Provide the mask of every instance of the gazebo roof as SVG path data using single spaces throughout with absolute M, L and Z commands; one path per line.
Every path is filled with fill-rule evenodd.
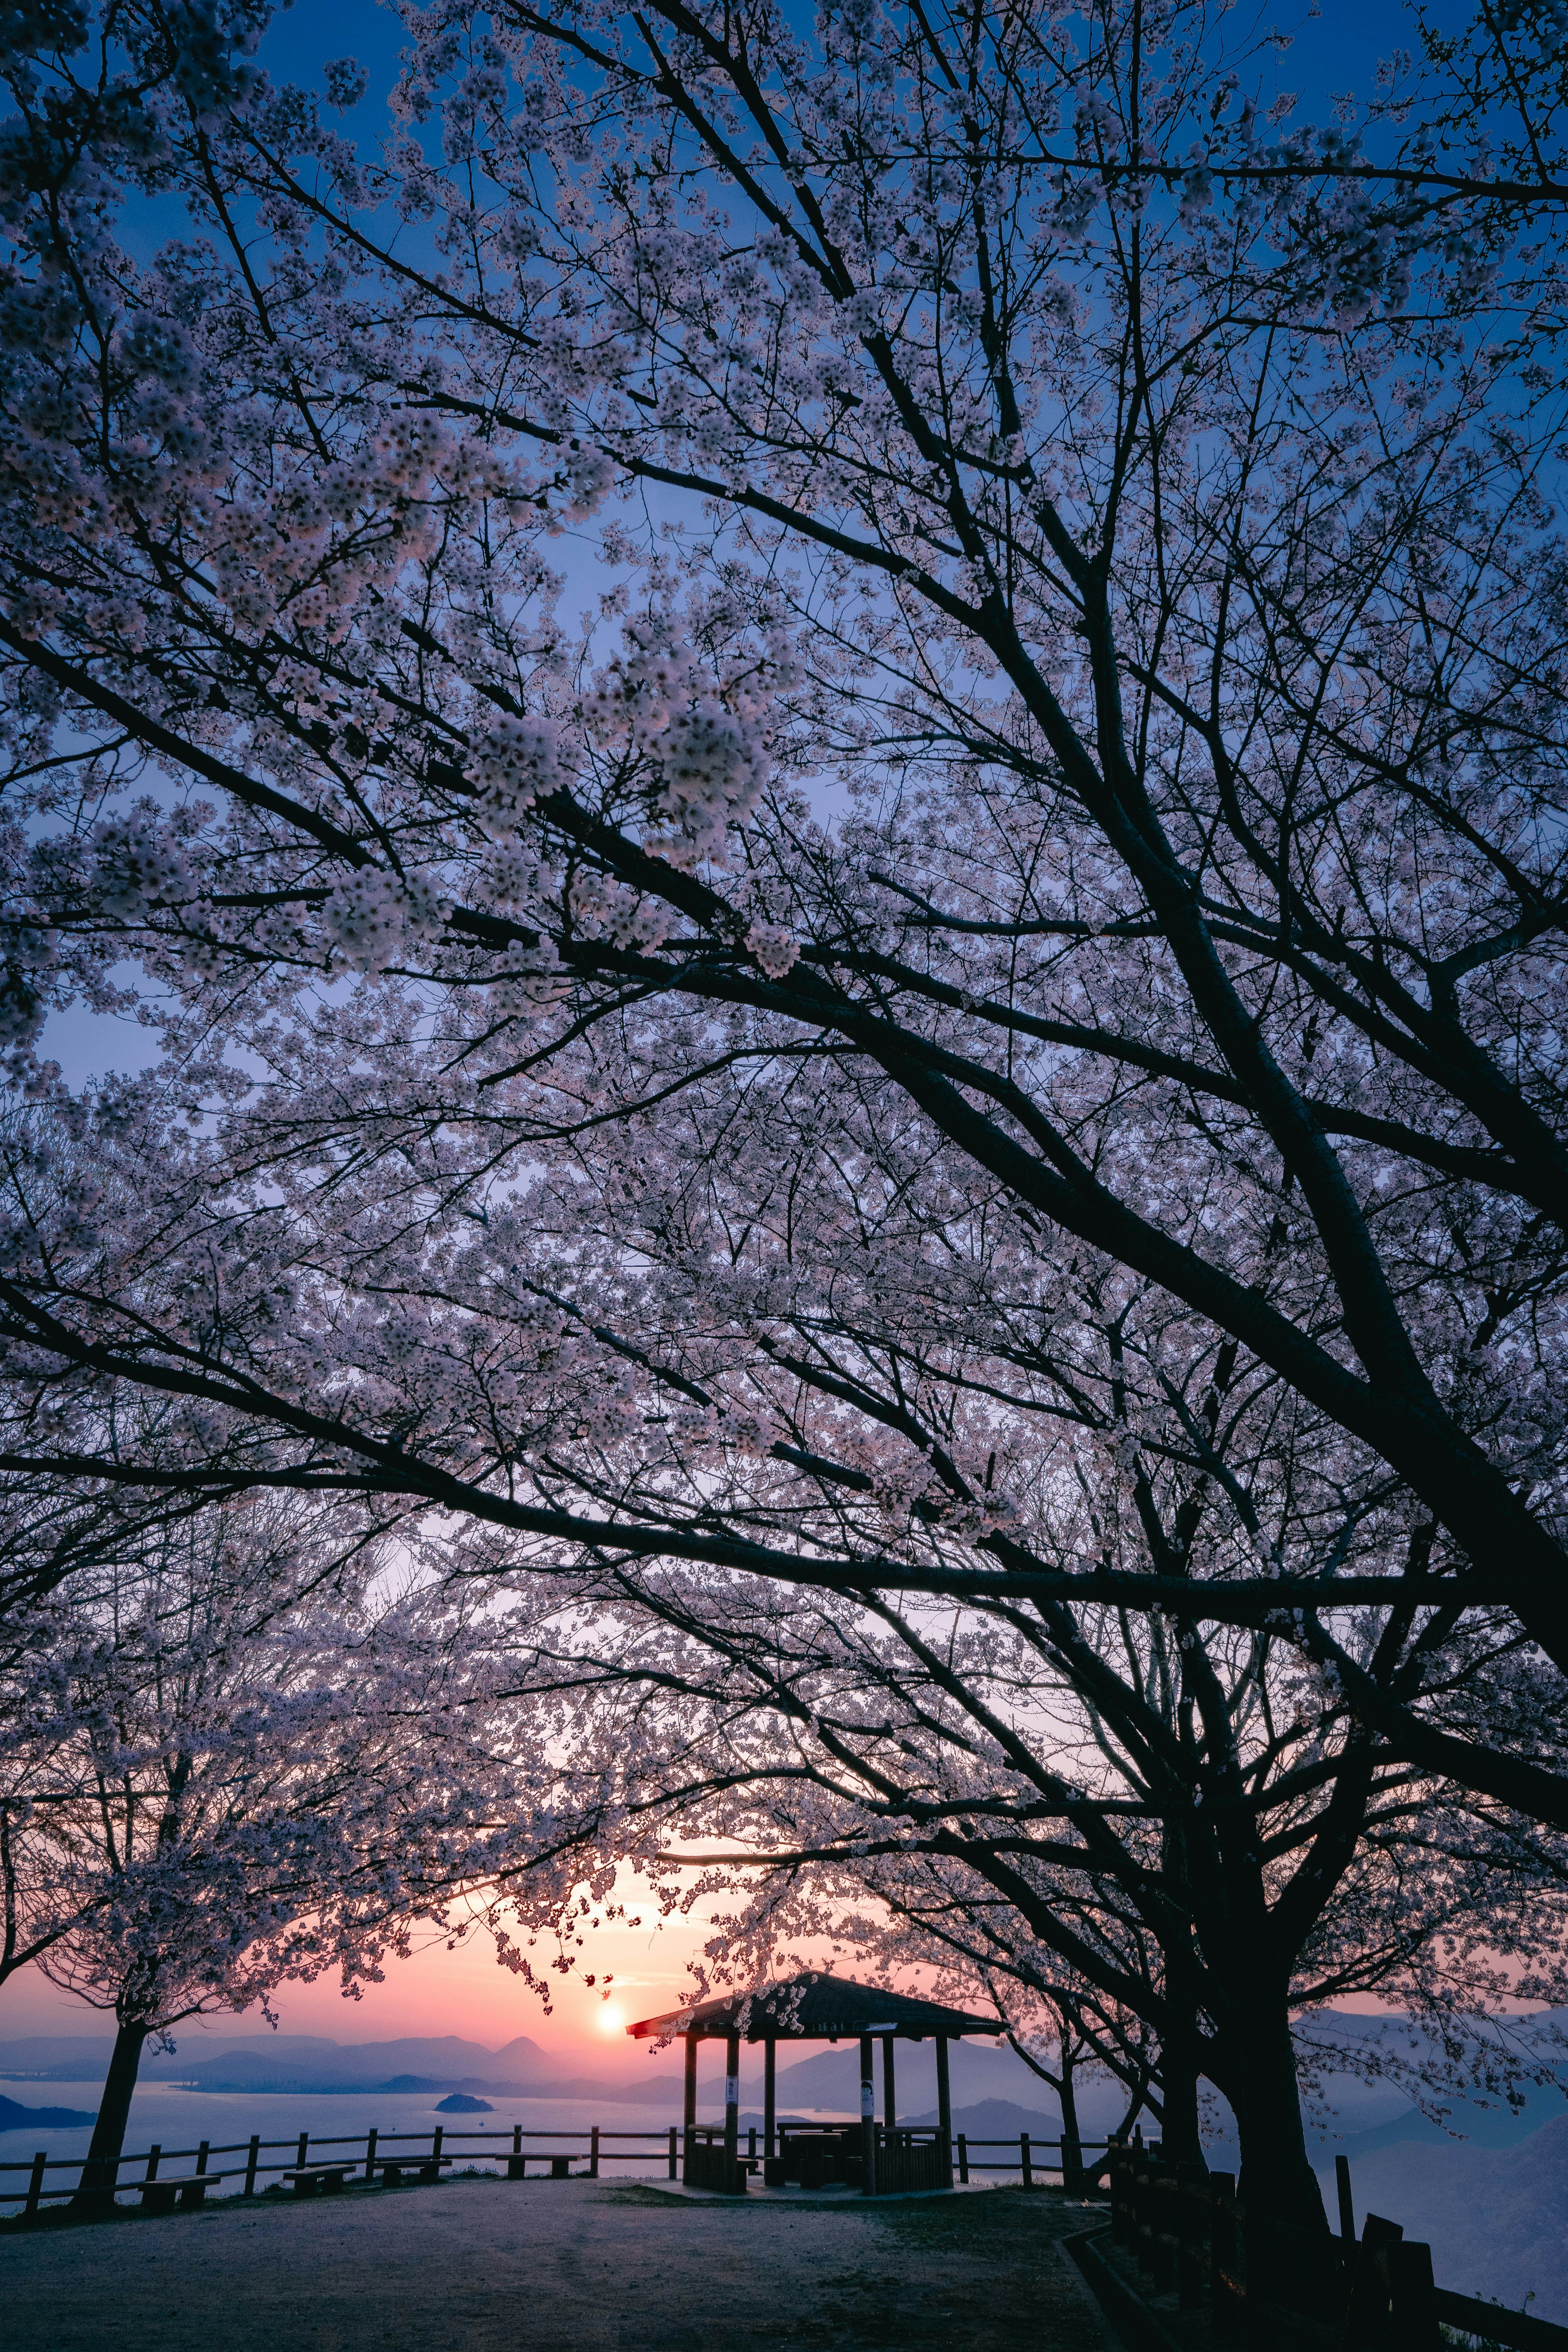
M 931 2001 L 834 1978 L 822 1971 L 629 2024 L 625 2031 L 633 2037 L 665 2039 L 684 2033 L 698 2038 L 722 2038 L 737 2032 L 749 2041 L 807 2042 L 849 2040 L 870 2034 L 921 2040 L 929 2037 L 998 2036 L 1004 2030 L 999 2019 L 967 2014 Z

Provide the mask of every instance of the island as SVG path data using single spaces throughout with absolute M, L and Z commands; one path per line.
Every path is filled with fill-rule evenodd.
M 29 2107 L 5 2096 L 0 2096 L 0 2132 L 29 2128 L 63 2128 L 91 2126 L 96 2121 L 96 2113 L 63 2107 Z

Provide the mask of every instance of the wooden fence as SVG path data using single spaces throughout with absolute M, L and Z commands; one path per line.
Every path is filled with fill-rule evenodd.
M 558 2177 L 599 2177 L 603 2163 L 637 2163 L 677 2177 L 679 2135 L 675 2127 L 641 2130 L 458 2130 L 437 2126 L 429 2132 L 298 2137 L 215 2146 L 205 2139 L 195 2148 L 153 2147 L 120 2158 L 110 2179 L 89 2180 L 84 2157 L 49 2158 L 44 2150 L 18 2162 L 0 2162 L 0 2205 L 22 2206 L 21 2218 L 36 2218 L 46 2204 L 83 2194 L 111 2205 L 118 2195 L 136 2194 L 143 2206 L 165 2210 L 176 2201 L 188 2210 L 227 2181 L 240 2180 L 242 2196 L 252 2197 L 268 2176 L 285 2176 L 297 2195 L 317 2194 L 350 2180 L 395 2185 L 410 2174 L 434 2179 L 455 2162 L 458 2147 L 470 2164 L 503 2166 L 508 2178 L 524 2179 L 529 2166 L 547 2166 Z
M 0 2162 L 0 2208 L 21 2207 L 17 2219 L 35 2219 L 47 2204 L 85 2197 L 110 2208 L 119 2197 L 134 2196 L 147 2210 L 191 2210 L 226 2182 L 241 2181 L 239 2194 L 251 2198 L 270 2176 L 301 2195 L 327 2193 L 348 2183 L 396 2185 L 409 2174 L 433 2179 L 454 2163 L 457 2150 L 469 2165 L 503 2166 L 508 2178 L 526 2178 L 529 2166 L 548 2167 L 555 2177 L 599 2178 L 602 2163 L 661 2166 L 671 2181 L 680 2173 L 681 2132 L 675 2126 L 623 2132 L 594 2127 L 549 2131 L 465 2130 L 437 2126 L 430 2132 L 297 2137 L 216 2146 L 204 2139 L 195 2148 L 152 2147 L 121 2157 L 110 2179 L 89 2179 L 83 2157 L 51 2158 L 40 2150 L 29 2159 Z M 1104 2168 L 1109 2141 L 1049 2141 L 1023 2133 L 1016 2139 L 956 2137 L 954 2149 L 959 2183 L 980 2172 L 1017 2174 L 1029 2188 L 1038 2176 L 1059 2173 L 1070 2189 L 1082 2189 Z M 742 2138 L 751 2164 L 758 2159 L 758 2131 L 750 2126 Z
M 1059 2174 L 1069 2193 L 1081 2193 L 1097 2179 L 1116 2143 L 1106 2140 L 1048 2140 L 1023 2132 L 1015 2138 L 977 2138 L 963 2133 L 954 2136 L 954 2147 L 959 2184 L 968 2185 L 973 2172 L 1018 2173 L 1026 2188 L 1034 2185 L 1036 2174 Z M 1017 2151 L 1001 2159 L 977 2158 L 973 2151 L 982 2148 Z M 1098 2159 L 1089 2160 L 1089 2150 L 1105 2151 Z M 1058 2159 L 1051 2162 L 1045 2151 L 1056 2148 Z
M 1194 2165 L 1165 2164 L 1160 2146 L 1135 2141 L 1110 2152 L 1112 2241 L 1131 2252 L 1156 2288 L 1174 2289 L 1179 2309 L 1210 2308 L 1216 2338 L 1260 2352 L 1440 2352 L 1451 2331 L 1520 2352 L 1568 2352 L 1568 2329 L 1436 2286 L 1430 2246 L 1405 2239 L 1400 2226 L 1368 2213 L 1359 2240 L 1354 2231 L 1348 2163 L 1337 2158 L 1341 2230 L 1338 2238 L 1284 2224 L 1272 2215 L 1251 2212 L 1237 2200 L 1235 2177 Z

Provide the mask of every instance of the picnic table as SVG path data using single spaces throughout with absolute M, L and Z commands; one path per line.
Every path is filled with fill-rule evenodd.
M 812 2190 L 833 2185 L 858 2189 L 862 2182 L 861 2135 L 858 2125 L 830 2125 L 786 2122 L 778 2126 L 779 2154 L 764 2163 L 764 2182 L 769 2186 L 780 2187 L 792 2184 Z

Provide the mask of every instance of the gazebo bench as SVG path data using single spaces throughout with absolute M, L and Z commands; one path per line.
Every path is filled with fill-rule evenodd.
M 346 2181 L 357 2169 L 357 2163 L 352 2160 L 293 2168 L 285 2170 L 280 2178 L 290 2183 L 296 2198 L 314 2196 L 319 2193 L 341 2193 L 344 2189 Z

